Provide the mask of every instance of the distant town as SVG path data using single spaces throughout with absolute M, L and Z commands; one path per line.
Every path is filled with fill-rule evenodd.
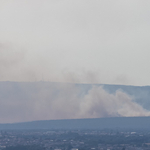
M 130 130 L 108 129 L 104 129 L 102 130 L 1 130 L 0 133 L 0 150 L 150 150 L 150 131 L 144 130 Z

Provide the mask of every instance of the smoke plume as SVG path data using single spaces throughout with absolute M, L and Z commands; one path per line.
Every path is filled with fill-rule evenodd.
M 111 94 L 104 90 L 102 86 L 92 86 L 89 90 L 84 90 L 80 88 L 73 84 L 53 84 L 53 86 L 48 86 L 45 82 L 45 85 L 37 84 L 35 89 L 33 82 L 27 86 L 22 86 L 18 84 L 12 85 L 8 83 L 7 87 L 3 85 L 3 94 L 1 94 L 0 117 L 0 122 L 15 122 L 26 121 L 39 120 L 60 119 L 64 119 L 87 118 L 93 118 L 110 117 L 114 117 L 145 116 L 150 116 L 150 111 L 146 110 L 140 105 L 133 101 L 131 97 L 118 89 L 115 94 Z M 14 91 L 14 85 L 16 89 Z

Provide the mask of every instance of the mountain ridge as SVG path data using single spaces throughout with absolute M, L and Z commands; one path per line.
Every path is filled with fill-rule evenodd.
M 150 117 L 111 117 L 109 118 L 94 118 L 88 119 L 90 118 L 80 119 L 70 119 L 52 120 L 40 120 L 28 122 L 10 123 L 4 124 L 0 124 L 0 130 L 17 130 L 24 129 L 24 130 L 28 129 L 32 130 L 41 129 L 45 129 L 49 130 L 54 129 L 114 129 L 118 128 L 123 129 L 150 129 Z

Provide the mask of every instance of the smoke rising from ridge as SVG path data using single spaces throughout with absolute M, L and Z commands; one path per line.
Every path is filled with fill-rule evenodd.
M 46 83 L 43 87 L 42 83 L 37 84 L 35 89 L 32 83 L 27 87 L 15 84 L 16 91 L 11 84 L 7 83 L 9 85 L 3 87 L 3 94 L 1 94 L 0 117 L 0 122 L 2 123 L 26 121 L 38 120 L 61 119 L 89 118 L 111 117 L 115 117 L 146 116 L 150 116 L 150 111 L 146 110 L 140 105 L 133 101 L 131 97 L 125 93 L 119 90 L 117 90 L 115 94 L 111 94 L 104 90 L 102 86 L 94 86 L 87 90 L 83 90 L 72 84 L 54 84 L 51 88 Z
M 27 50 L 28 49 L 24 49 L 21 47 L 17 46 L 10 43 L 0 43 L 0 73 L 1 71 L 0 77 L 0 81 L 28 81 L 32 82 L 35 81 L 45 81 L 58 82 L 79 83 L 102 83 L 101 78 L 104 78 L 105 74 L 105 72 L 100 72 L 100 70 L 93 70 L 95 71 L 84 69 L 86 68 L 74 69 L 72 70 L 68 68 L 69 69 L 66 68 L 58 70 L 57 66 L 60 66 L 57 64 L 53 63 L 53 61 L 49 60 L 48 59 L 42 56 L 37 54 L 35 59 L 29 57 L 33 53 Z M 102 81 L 105 82 L 105 81 L 106 80 Z
M 22 64 L 25 57 L 25 53 L 26 53 L 23 49 L 13 45 L 9 43 L 0 43 L 0 81 L 10 80 L 14 78 L 14 79 L 17 78 L 16 79 L 18 78 L 17 74 L 19 75 L 20 69 L 21 66 L 22 68 Z M 15 77 L 16 75 L 17 77 Z

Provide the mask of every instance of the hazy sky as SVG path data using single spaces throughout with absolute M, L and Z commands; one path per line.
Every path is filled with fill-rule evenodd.
M 52 81 L 95 83 L 121 84 L 144 85 L 150 85 L 150 71 L 149 67 L 150 61 L 150 0 L 64 0 L 0 0 L 0 81 L 10 80 L 11 81 L 37 81 L 41 80 Z

